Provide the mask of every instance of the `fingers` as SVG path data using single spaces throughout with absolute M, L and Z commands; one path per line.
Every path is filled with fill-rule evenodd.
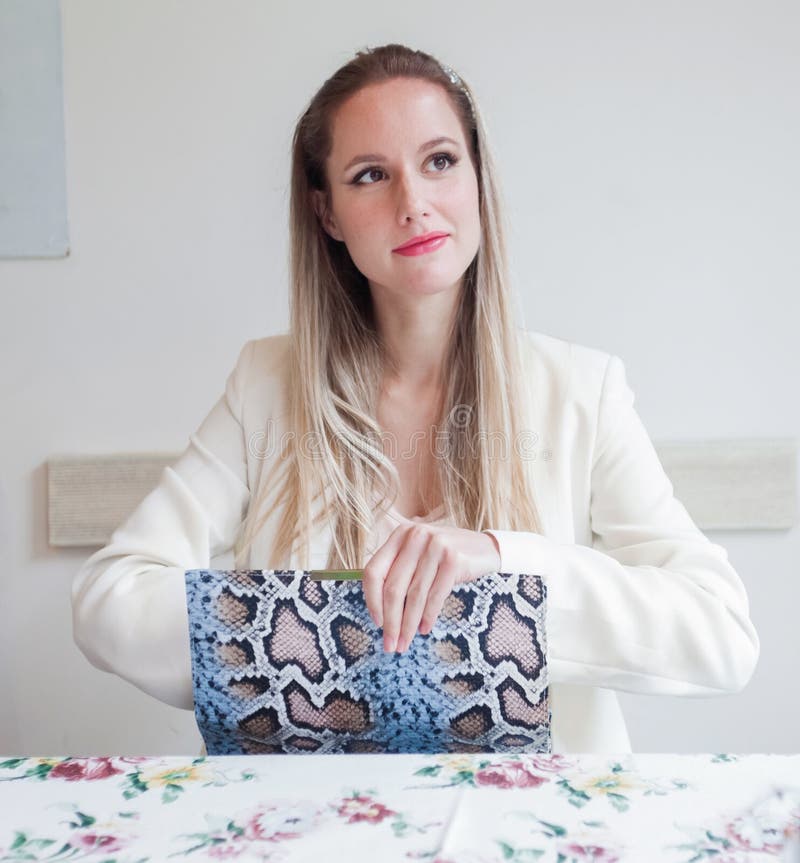
M 419 524 L 405 528 L 403 542 L 390 568 L 383 585 L 383 622 L 384 648 L 388 653 L 401 648 L 398 642 L 409 588 L 426 554 L 426 547 L 430 539 L 430 531 Z
M 428 593 L 419 626 L 419 632 L 426 635 L 430 632 L 457 580 L 458 568 L 457 553 L 450 549 L 446 549 L 439 565 L 437 574 L 432 586 Z
M 383 544 L 367 563 L 363 570 L 362 585 L 368 610 L 374 622 L 379 628 L 383 626 L 383 593 L 384 575 L 388 573 L 404 541 L 406 529 L 404 524 L 399 524 L 392 532 Z
M 383 629 L 384 651 L 406 651 L 417 632 L 428 634 L 433 627 L 449 594 L 455 585 L 463 580 L 466 564 L 461 550 L 454 547 L 454 538 L 446 531 L 404 519 L 392 532 L 364 568 L 362 585 L 368 610 L 375 624 Z
M 434 533 L 428 540 L 423 553 L 414 572 L 405 597 L 405 606 L 401 609 L 402 617 L 399 627 L 399 635 L 397 643 L 397 650 L 403 652 L 407 649 L 416 633 L 428 599 L 429 592 L 436 579 L 443 551 L 440 541 Z

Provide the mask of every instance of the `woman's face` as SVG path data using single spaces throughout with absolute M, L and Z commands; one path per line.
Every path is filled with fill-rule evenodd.
M 372 290 L 383 289 L 394 294 L 428 294 L 458 287 L 465 271 L 478 251 L 480 236 L 478 181 L 461 125 L 444 88 L 421 79 L 398 78 L 363 88 L 339 107 L 332 121 L 332 150 L 326 165 L 330 191 L 330 206 L 322 221 L 326 231 L 334 238 L 344 242 L 356 267 L 368 280 Z M 436 232 L 447 236 L 420 254 L 400 254 L 398 247 L 419 236 Z M 317 210 L 321 214 L 324 200 L 321 193 L 316 193 Z

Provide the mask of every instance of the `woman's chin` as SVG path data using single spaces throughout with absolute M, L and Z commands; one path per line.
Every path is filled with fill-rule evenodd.
M 388 287 L 382 286 L 377 289 L 385 295 L 400 296 L 431 296 L 456 292 L 460 286 L 463 276 L 454 277 L 450 275 L 437 277 L 433 274 L 417 274 L 417 276 L 395 281 Z M 374 290 L 374 283 L 370 283 Z

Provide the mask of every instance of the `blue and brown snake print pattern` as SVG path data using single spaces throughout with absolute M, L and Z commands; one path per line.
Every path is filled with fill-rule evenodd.
M 185 571 L 196 719 L 209 754 L 385 752 L 551 752 L 545 621 L 546 586 L 539 575 L 496 573 L 454 588 L 430 634 L 416 636 L 404 654 L 384 654 L 381 633 L 368 614 L 360 581 L 316 581 L 302 570 L 228 570 L 197 569 Z

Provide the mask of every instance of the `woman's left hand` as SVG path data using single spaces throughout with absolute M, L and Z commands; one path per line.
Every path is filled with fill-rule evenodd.
M 363 586 L 367 607 L 376 625 L 383 628 L 384 651 L 406 651 L 417 631 L 423 634 L 430 632 L 453 586 L 499 570 L 501 563 L 498 545 L 490 534 L 470 530 L 403 519 L 366 564 L 363 571 Z

